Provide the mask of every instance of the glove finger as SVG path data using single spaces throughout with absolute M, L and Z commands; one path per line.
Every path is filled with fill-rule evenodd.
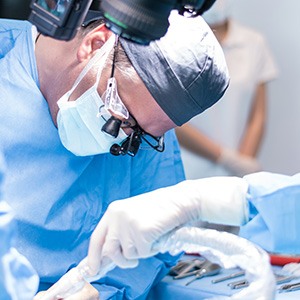
M 172 235 L 174 235 L 176 231 L 179 228 L 176 228 L 168 232 L 162 236 L 156 241 L 153 243 L 149 252 L 150 252 L 152 256 L 155 255 L 160 252 L 164 253 L 165 252 L 169 250 L 170 246 L 170 242 Z
M 135 242 L 137 243 L 136 245 L 134 244 L 124 243 L 124 241 L 121 241 L 121 245 L 124 247 L 121 246 L 121 253 L 122 251 L 124 257 L 129 260 L 134 259 L 146 258 L 154 255 L 155 254 L 157 254 L 157 252 L 155 253 L 151 249 L 151 244 L 144 242 L 139 242 L 141 243 Z
M 123 254 L 123 252 L 119 241 L 117 240 L 109 240 L 108 242 L 107 240 L 103 247 L 102 255 L 105 256 L 109 257 L 115 264 L 122 268 L 133 268 L 137 266 L 138 264 L 138 260 L 136 259 L 127 259 Z
M 124 248 L 123 249 L 123 253 L 124 257 L 126 257 L 128 259 L 135 259 L 139 258 L 138 252 L 136 247 L 133 245 L 129 245 L 131 246 L 128 246 Z
M 107 227 L 105 222 L 105 218 L 104 216 L 97 226 L 92 235 L 90 239 L 89 247 L 88 252 L 88 264 L 90 268 L 90 272 L 94 274 L 97 274 L 99 270 L 101 263 L 102 254 L 103 246 L 105 243 L 105 239 L 108 231 L 108 227 Z

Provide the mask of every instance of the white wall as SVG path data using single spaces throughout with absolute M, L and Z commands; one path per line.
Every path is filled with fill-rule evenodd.
M 291 175 L 300 171 L 300 14 L 300 0 L 235 0 L 234 12 L 234 16 L 244 24 L 249 25 L 263 33 L 274 55 L 279 71 L 279 78 L 269 85 L 269 106 L 267 128 L 265 139 L 259 157 L 265 169 L 269 171 Z

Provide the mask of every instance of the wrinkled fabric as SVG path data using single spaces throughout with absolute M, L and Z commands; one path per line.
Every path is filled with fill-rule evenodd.
M 0 88 L 0 99 L 6 99 L 0 102 L 0 133 L 4 148 L 4 152 L 8 167 L 5 190 L 9 204 L 15 212 L 19 231 L 16 242 L 17 249 L 27 257 L 40 276 L 41 284 L 40 288 L 46 288 L 60 278 L 66 271 L 81 261 L 87 254 L 89 237 L 111 201 L 125 198 L 165 186 L 172 185 L 184 179 L 177 140 L 172 130 L 165 135 L 166 149 L 163 153 L 158 153 L 143 143 L 135 158 L 127 156 L 117 157 L 107 154 L 84 157 L 77 157 L 65 149 L 60 141 L 57 130 L 52 121 L 46 101 L 40 91 L 31 32 L 31 26 L 29 22 L 1 20 L 0 25 L 0 42 L 5 41 L 7 53 L 3 53 L 0 62 L 1 75 Z M 174 258 L 167 255 L 150 258 L 133 270 L 115 269 L 95 285 L 100 291 L 100 299 L 144 299 L 153 283 L 166 274 L 168 266 L 174 264 Z
M 12 210 L 4 200 L 0 200 L 0 275 L 0 300 L 6 300 L 10 299 L 17 300 L 25 300 L 32 299 L 38 287 L 38 276 L 26 258 L 19 253 L 14 247 L 14 238 L 16 233 L 16 229 Z M 0 155 L 0 199 L 3 199 L 2 190 L 4 168 L 4 164 L 2 155 Z
M 245 225 L 241 227 L 240 232 L 241 236 L 257 244 L 268 251 L 277 253 L 300 254 L 300 217 L 300 173 L 293 176 L 290 176 L 265 172 L 260 172 L 243 177 L 247 180 L 249 185 L 248 198 L 250 205 L 250 210 L 251 220 Z
M 213 33 L 201 16 L 190 18 L 180 15 L 175 10 L 170 13 L 169 21 L 170 25 L 166 34 L 161 39 L 153 41 L 147 46 L 131 42 L 124 39 L 119 39 L 126 53 L 140 77 L 158 104 L 177 126 L 181 126 L 195 116 L 203 112 L 217 102 L 224 95 L 229 83 L 229 76 L 227 67 L 223 52 Z
M 248 282 L 249 286 L 229 298 L 225 297 L 215 298 L 211 298 L 211 300 L 223 300 L 227 299 L 244 300 L 248 299 L 263 300 L 269 300 L 274 299 L 276 287 L 275 278 L 270 263 L 269 255 L 263 250 L 252 243 L 238 236 L 225 232 L 218 231 L 210 229 L 205 229 L 193 227 L 184 227 L 176 230 L 172 235 L 164 239 L 161 239 L 158 248 L 160 248 L 161 252 L 168 251 L 172 253 L 177 253 L 180 251 L 184 251 L 188 253 L 201 253 L 201 256 L 218 265 L 226 269 L 237 267 L 245 271 L 245 278 Z

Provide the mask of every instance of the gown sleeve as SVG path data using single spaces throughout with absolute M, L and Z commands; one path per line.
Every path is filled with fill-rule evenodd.
M 241 227 L 240 234 L 243 237 L 257 244 L 266 250 L 275 253 L 300 254 L 300 230 L 300 218 L 298 217 L 300 213 L 300 173 L 293 176 L 284 175 L 266 172 L 251 174 L 244 177 L 249 182 L 248 198 L 250 205 L 250 214 L 251 220 L 245 225 Z
M 151 288 L 163 278 L 171 267 L 175 265 L 180 255 L 174 256 L 167 253 L 163 254 L 159 254 L 154 257 L 140 260 L 138 267 L 131 269 L 122 269 L 117 267 L 92 285 L 100 292 L 100 300 L 112 299 L 115 300 L 130 300 L 137 299 L 141 300 L 146 298 Z M 165 135 L 166 150 L 160 154 L 144 144 L 138 156 L 132 160 L 131 191 L 132 196 L 170 185 L 176 184 L 184 179 L 184 174 L 177 139 L 173 130 Z

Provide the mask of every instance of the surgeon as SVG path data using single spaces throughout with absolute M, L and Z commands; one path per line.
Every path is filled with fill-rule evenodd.
M 109 260 L 124 268 L 137 266 L 139 259 L 151 256 L 159 252 L 161 242 L 166 240 L 179 228 L 192 222 L 201 220 L 219 224 L 241 226 L 240 235 L 272 253 L 287 253 L 291 255 L 299 255 L 300 251 L 300 223 L 299 219 L 300 207 L 300 173 L 293 176 L 289 176 L 264 172 L 249 174 L 242 178 L 236 177 L 214 177 L 192 180 L 187 180 L 170 187 L 163 188 L 128 199 L 112 202 L 92 235 L 89 248 L 88 261 L 92 273 L 97 273 L 103 265 L 103 261 Z
M 0 60 L 1 77 L 0 98 L 0 130 L 6 162 L 8 166 L 4 188 L 8 202 L 14 211 L 18 228 L 16 244 L 17 249 L 28 258 L 40 277 L 39 291 L 47 289 L 86 255 L 90 236 L 111 202 L 175 184 L 185 179 L 173 128 L 186 122 L 195 115 L 200 113 L 220 99 L 228 86 L 229 78 L 223 53 L 213 34 L 201 17 L 190 19 L 174 14 L 170 18 L 170 27 L 165 37 L 147 46 L 136 45 L 116 36 L 104 26 L 102 16 L 94 16 L 91 11 L 75 38 L 68 42 L 55 40 L 41 35 L 28 21 L 0 20 L 1 41 Z M 176 258 L 166 255 L 160 255 L 140 262 L 137 268 L 130 270 L 115 269 L 103 278 L 85 286 L 74 299 L 145 299 L 152 285 L 164 276 Z

